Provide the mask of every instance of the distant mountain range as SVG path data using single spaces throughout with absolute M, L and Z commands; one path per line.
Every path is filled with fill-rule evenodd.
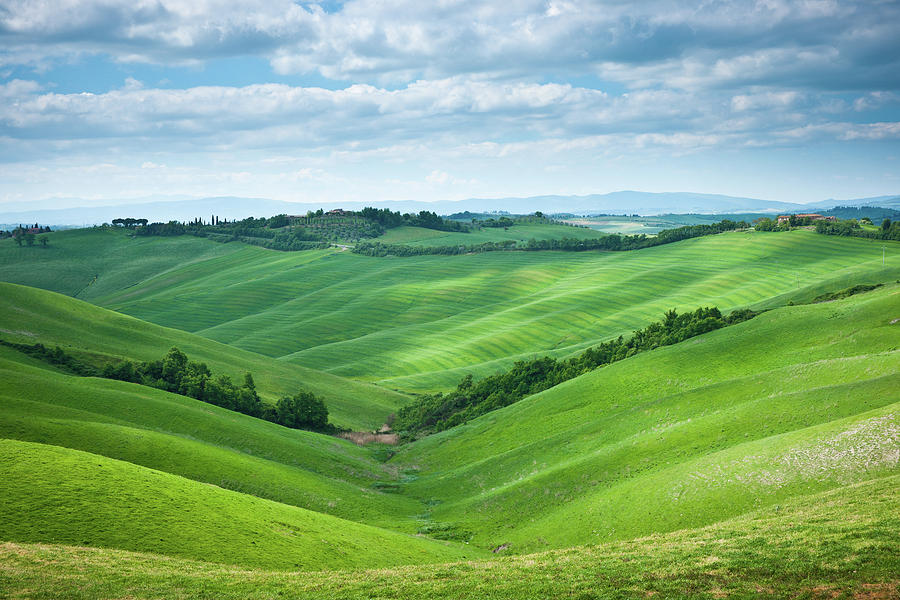
M 580 196 L 565 196 L 553 195 L 518 198 L 471 199 L 456 201 L 331 202 L 319 203 L 288 202 L 261 198 L 219 197 L 193 199 L 185 198 L 147 201 L 143 199 L 106 206 L 89 205 L 96 203 L 86 201 L 80 206 L 74 206 L 79 200 L 70 198 L 65 199 L 66 208 L 25 209 L 25 202 L 7 207 L 8 211 L 0 212 L 0 227 L 5 228 L 21 223 L 80 226 L 109 222 L 118 217 L 146 218 L 152 221 L 189 220 L 199 217 L 207 221 L 213 215 L 231 220 L 254 216 L 259 217 L 284 213 L 298 215 L 310 210 L 340 208 L 355 210 L 372 205 L 402 212 L 432 211 L 442 214 L 468 211 L 473 212 L 503 211 L 522 214 L 542 211 L 546 213 L 601 214 L 630 214 L 649 215 L 695 213 L 701 214 L 799 212 L 827 209 L 836 206 L 875 206 L 900 209 L 900 195 L 844 200 L 831 199 L 805 204 L 772 201 L 722 195 L 680 192 L 658 193 L 620 191 L 611 193 Z

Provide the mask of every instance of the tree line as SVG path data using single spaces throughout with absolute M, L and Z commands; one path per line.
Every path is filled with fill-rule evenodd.
M 0 345 L 4 345 L 80 376 L 100 377 L 139 384 L 189 397 L 291 428 L 333 433 L 337 430 L 328 420 L 328 410 L 322 399 L 307 391 L 300 391 L 293 396 L 282 397 L 273 405 L 263 403 L 257 393 L 252 373 L 246 372 L 241 383 L 236 383 L 227 375 L 214 376 L 205 363 L 192 361 L 176 347 L 171 348 L 162 359 L 150 361 L 137 361 L 125 360 L 110 362 L 99 368 L 79 360 L 58 346 L 50 348 L 40 343 L 29 345 L 0 340 Z
M 644 234 L 629 235 L 611 234 L 599 238 L 585 239 L 566 238 L 541 240 L 531 239 L 523 244 L 510 240 L 469 245 L 439 246 L 411 246 L 399 244 L 385 244 L 378 242 L 363 242 L 356 245 L 352 251 L 363 255 L 376 257 L 393 256 L 439 255 L 453 255 L 497 251 L 532 251 L 553 250 L 578 252 L 591 250 L 624 251 L 641 249 L 748 227 L 748 223 L 741 221 L 737 222 L 727 219 L 716 223 L 685 226 L 661 231 L 655 236 L 648 236 Z
M 673 309 L 665 313 L 663 319 L 635 332 L 627 340 L 622 336 L 586 350 L 577 356 L 561 361 L 548 356 L 528 361 L 518 361 L 507 371 L 486 377 L 476 382 L 468 375 L 460 381 L 455 390 L 447 394 L 440 393 L 421 396 L 413 403 L 400 409 L 396 415 L 393 426 L 406 439 L 437 432 L 462 424 L 488 412 L 507 406 L 526 397 L 550 388 L 600 367 L 658 347 L 675 344 L 692 337 L 752 318 L 759 313 L 746 309 L 737 310 L 725 316 L 715 307 L 679 314 Z
M 900 221 L 893 221 L 886 217 L 882 222 L 880 227 L 875 230 L 867 229 L 863 229 L 857 220 L 820 221 L 816 222 L 815 229 L 817 233 L 828 235 L 849 236 L 880 240 L 891 240 L 900 241 Z

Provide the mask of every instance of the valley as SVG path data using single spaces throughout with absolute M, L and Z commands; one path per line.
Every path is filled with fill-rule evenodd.
M 120 228 L 53 231 L 46 249 L 0 241 L 0 331 L 0 363 L 0 589 L 32 598 L 71 597 L 351 597 L 461 597 L 536 598 L 560 595 L 700 597 L 813 594 L 819 591 L 897 593 L 897 479 L 900 467 L 900 243 L 824 235 L 806 229 L 778 232 L 733 231 L 632 251 L 549 251 L 370 257 L 337 248 L 285 252 L 194 237 L 133 237 Z M 607 364 L 457 426 L 392 446 L 355 444 L 331 435 L 285 427 L 148 385 L 80 375 L 17 350 L 14 344 L 56 346 L 86 365 L 159 360 L 172 346 L 237 381 L 250 371 L 264 405 L 305 390 L 323 398 L 335 427 L 372 432 L 423 393 L 451 391 L 467 374 L 478 380 L 539 356 L 566 358 L 660 320 L 665 312 L 716 306 L 724 313 L 749 307 L 760 315 Z M 398 228 L 391 243 L 439 244 L 448 236 L 475 235 Z M 552 239 L 570 226 L 532 225 Z M 839 293 L 861 283 L 881 286 Z

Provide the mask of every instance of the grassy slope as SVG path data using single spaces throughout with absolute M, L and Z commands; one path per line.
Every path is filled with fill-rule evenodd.
M 803 292 L 808 287 L 835 289 L 862 281 L 888 281 L 900 277 L 900 244 L 889 242 L 888 265 L 882 269 L 880 245 L 868 240 L 835 238 L 804 231 L 785 233 L 731 233 L 628 253 L 494 253 L 454 257 L 434 256 L 382 259 L 331 251 L 284 253 L 234 245 L 228 255 L 199 260 L 140 279 L 108 275 L 121 285 L 91 300 L 158 324 L 195 332 L 218 341 L 297 364 L 341 375 L 377 381 L 387 387 L 419 391 L 446 389 L 468 373 L 487 374 L 539 353 L 568 354 L 604 339 L 626 333 L 658 318 L 666 308 L 692 309 L 702 304 L 716 304 L 724 310 Z M 106 253 L 104 244 L 133 242 L 117 231 L 80 233 L 93 236 L 94 252 Z M 39 269 L 25 269 L 0 266 L 0 278 L 34 284 Z M 143 252 L 162 252 L 172 240 L 158 239 Z M 202 239 L 186 238 L 200 250 L 213 243 Z M 2 240 L 0 251 L 15 251 L 10 240 Z M 398 397 L 382 403 L 397 406 Z M 30 257 L 43 249 L 32 248 Z
M 900 244 L 891 243 L 887 267 L 882 269 L 880 246 L 868 240 L 835 238 L 804 231 L 772 234 L 742 233 L 723 234 L 635 252 L 615 253 L 493 253 L 453 257 L 432 256 L 382 259 L 330 252 L 279 254 L 249 248 L 229 257 L 175 270 L 119 294 L 97 299 L 110 307 L 156 323 L 187 329 L 222 342 L 344 376 L 374 380 L 388 387 L 420 391 L 448 388 L 468 373 L 487 374 L 508 366 L 513 360 L 549 352 L 562 356 L 645 325 L 673 306 L 681 311 L 714 304 L 725 310 L 761 302 L 773 296 L 798 293 L 798 288 L 828 282 L 832 289 L 863 281 L 889 281 L 900 276 Z
M 132 238 L 126 230 L 93 228 L 47 233 L 50 244 L 46 247 L 17 247 L 12 239 L 0 240 L 0 264 L 2 268 L 0 279 L 55 291 L 88 300 L 108 293 L 126 288 L 149 277 L 186 264 L 232 255 L 242 247 L 238 244 L 220 244 L 187 236 L 167 238 Z
M 408 484 L 408 492 L 436 504 L 430 518 L 476 533 L 472 542 L 487 547 L 509 543 L 513 552 L 621 538 L 702 525 L 803 494 L 898 470 L 900 446 L 900 311 L 900 286 L 895 285 L 833 303 L 777 309 L 750 321 L 623 361 L 590 373 L 457 428 L 424 439 L 404 449 L 395 462 L 422 469 L 420 478 Z
M 561 225 L 535 224 L 518 224 L 507 229 L 499 228 L 485 228 L 467 233 L 446 232 L 417 227 L 401 227 L 388 230 L 374 241 L 390 244 L 404 244 L 416 246 L 446 246 L 465 245 L 512 240 L 519 242 L 525 242 L 531 239 L 543 240 L 568 238 L 587 239 L 602 237 L 601 233 L 591 229 Z
M 170 393 L 124 382 L 70 376 L 53 370 L 10 349 L 0 347 L 0 437 L 49 444 L 86 451 L 129 462 L 220 487 L 364 523 L 413 532 L 418 528 L 414 517 L 423 511 L 422 504 L 410 498 L 378 492 L 373 486 L 377 481 L 393 481 L 396 473 L 370 457 L 369 451 L 339 439 L 308 432 L 292 430 Z
M 458 547 L 391 532 L 200 483 L 158 471 L 80 451 L 53 446 L 0 439 L 0 476 L 4 483 L 0 496 L 0 539 L 24 542 L 42 541 L 155 552 L 222 563 L 271 568 L 314 569 L 390 565 L 453 560 L 465 557 L 467 552 Z
M 57 294 L 37 289 L 0 282 L 0 334 L 4 339 L 27 343 L 58 344 L 70 351 L 147 360 L 160 358 L 173 344 L 185 351 L 191 359 L 207 362 L 214 373 L 226 373 L 239 382 L 245 371 L 252 372 L 262 397 L 272 401 L 283 395 L 293 395 L 298 389 L 309 389 L 325 398 L 333 422 L 345 426 L 369 428 L 377 427 L 398 406 L 408 401 L 406 397 L 388 390 L 299 366 L 273 362 L 270 358 L 224 345 L 196 335 L 162 327 Z
M 666 598 L 833 597 L 890 598 L 900 597 L 900 553 L 895 532 L 900 528 L 900 496 L 896 492 L 900 480 L 897 476 L 871 481 L 785 503 L 778 511 L 763 510 L 712 526 L 629 541 L 487 561 L 363 571 L 313 574 L 239 570 L 192 561 L 119 551 L 26 544 L 0 544 L 0 585 L 13 595 L 39 599 L 66 597 L 75 599 L 184 597 L 225 599 L 312 598 L 506 598 L 520 600 L 554 598 L 642 598 L 654 595 Z

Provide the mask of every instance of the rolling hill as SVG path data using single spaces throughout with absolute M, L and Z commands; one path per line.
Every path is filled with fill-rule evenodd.
M 284 395 L 292 395 L 302 389 L 309 390 L 325 398 L 333 422 L 347 427 L 374 428 L 383 423 L 385 416 L 408 401 L 407 397 L 392 391 L 296 365 L 281 365 L 266 357 L 222 344 L 178 330 L 158 326 L 78 300 L 44 290 L 0 282 L 0 338 L 10 341 L 29 344 L 40 342 L 49 346 L 59 345 L 75 355 L 102 365 L 111 357 L 141 360 L 160 359 L 170 347 L 177 346 L 193 360 L 205 361 L 215 373 L 225 373 L 237 381 L 246 372 L 252 372 L 262 399 L 273 402 Z
M 444 390 L 466 373 L 490 373 L 520 358 L 549 353 L 566 355 L 657 320 L 665 309 L 716 305 L 724 311 L 747 306 L 769 310 L 753 319 L 615 362 L 454 428 L 389 451 L 283 427 L 145 386 L 69 374 L 0 346 L 0 581 L 0 589 L 26 597 L 176 597 L 559 597 L 723 597 L 898 593 L 897 496 L 900 451 L 900 264 L 895 243 L 821 236 L 808 231 L 765 234 L 737 232 L 624 253 L 503 252 L 448 257 L 370 258 L 336 250 L 284 253 L 193 238 L 134 240 L 117 231 L 53 233 L 56 255 L 0 242 L 0 278 L 77 295 L 95 304 L 43 289 L 0 282 L 0 337 L 17 342 L 59 344 L 85 360 L 158 358 L 172 345 L 234 377 L 250 370 L 267 401 L 304 387 L 324 396 L 338 423 L 370 428 L 411 398 L 384 388 Z M 885 284 L 839 300 L 808 304 L 814 297 L 859 283 Z M 68 252 L 88 267 L 67 272 Z

